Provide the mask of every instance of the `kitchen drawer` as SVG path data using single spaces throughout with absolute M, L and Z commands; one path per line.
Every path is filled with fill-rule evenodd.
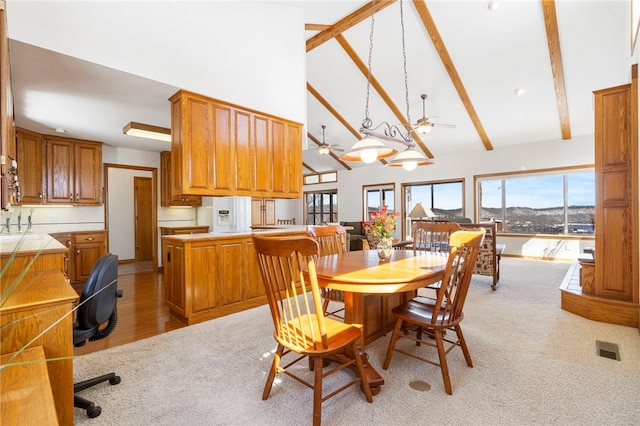
M 104 232 L 98 232 L 76 233 L 74 232 L 71 237 L 72 244 L 78 244 L 91 243 L 102 242 L 106 241 L 107 234 L 105 230 Z

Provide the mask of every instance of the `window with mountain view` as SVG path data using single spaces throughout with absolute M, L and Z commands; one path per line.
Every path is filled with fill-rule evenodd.
M 592 168 L 574 170 L 505 175 L 477 178 L 477 197 L 479 208 L 479 221 L 493 220 L 502 222 L 502 232 L 533 234 L 594 235 L 595 193 L 595 174 Z

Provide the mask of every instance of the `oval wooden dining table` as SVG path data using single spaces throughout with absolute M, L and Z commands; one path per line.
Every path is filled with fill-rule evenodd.
M 419 252 L 415 255 L 413 250 L 392 250 L 391 258 L 387 261 L 380 261 L 376 250 L 361 250 L 332 255 L 318 257 L 315 262 L 318 282 L 319 286 L 344 291 L 345 315 L 344 319 L 346 323 L 363 324 L 363 335 L 362 348 L 364 348 L 367 325 L 365 319 L 365 295 L 370 294 L 399 293 L 414 292 L 421 288 L 437 282 L 442 279 L 448 253 L 432 252 Z M 377 395 L 384 381 L 378 372 L 367 362 L 367 371 L 372 392 Z M 410 297 L 415 293 L 407 293 Z

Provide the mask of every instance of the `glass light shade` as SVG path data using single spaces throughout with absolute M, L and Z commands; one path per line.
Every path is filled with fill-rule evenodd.
M 431 132 L 432 128 L 432 126 L 428 125 L 421 125 L 416 129 L 419 133 L 426 134 L 427 134 Z
M 326 146 L 323 146 L 319 148 L 319 154 L 322 155 L 328 155 L 330 151 Z
M 410 171 L 415 169 L 418 165 L 426 165 L 433 164 L 433 161 L 430 160 L 420 152 L 415 150 L 414 148 L 408 148 L 408 149 L 399 154 L 392 160 L 387 165 L 394 166 L 402 166 L 406 170 Z
M 377 150 L 372 148 L 373 149 L 365 149 L 361 151 L 360 152 L 360 157 L 363 162 L 369 164 L 374 162 L 377 160 L 378 156 Z
M 352 148 L 341 156 L 340 159 L 344 161 L 362 161 L 367 163 L 371 163 L 378 159 L 389 157 L 397 153 L 395 149 L 388 147 L 378 140 L 369 136 L 368 136 L 354 144 Z

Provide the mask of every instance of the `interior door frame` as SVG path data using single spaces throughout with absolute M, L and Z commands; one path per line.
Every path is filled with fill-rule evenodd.
M 157 230 L 158 228 L 157 219 L 158 215 L 157 184 L 157 168 L 140 166 L 105 163 L 103 172 L 104 180 L 104 218 L 105 228 L 109 231 L 109 218 L 108 214 L 109 208 L 109 178 L 109 168 L 115 168 L 133 170 L 146 171 L 151 172 L 152 186 L 152 229 Z M 152 245 L 153 255 L 152 253 L 153 270 L 158 272 L 158 232 L 153 231 Z M 107 240 L 107 251 L 108 249 L 108 238 Z

